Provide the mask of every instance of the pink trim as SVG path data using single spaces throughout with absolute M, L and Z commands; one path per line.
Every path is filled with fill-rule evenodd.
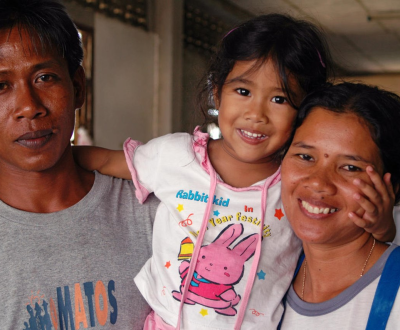
M 163 321 L 161 317 L 160 317 L 153 311 L 151 311 L 149 315 L 147 317 L 144 324 L 143 330 L 173 330 L 176 329 L 172 326 L 167 324 Z
M 133 183 L 134 183 L 136 190 L 135 189 L 135 194 L 139 202 L 139 203 L 144 204 L 143 203 L 147 198 L 149 194 L 148 190 L 143 186 L 140 184 L 137 175 L 137 173 L 133 165 L 133 157 L 136 150 L 136 148 L 143 144 L 139 141 L 133 140 L 129 137 L 124 143 L 123 147 L 127 164 L 131 174 Z
M 184 285 L 179 308 L 178 320 L 176 330 L 180 330 L 180 326 L 182 318 L 182 312 L 189 288 L 191 280 L 193 276 L 198 258 L 199 253 L 207 227 L 208 221 L 208 217 L 210 213 L 212 206 L 212 198 L 209 198 L 206 207 L 199 233 L 196 242 L 192 256 L 185 285 Z M 210 178 L 211 180 L 210 185 L 209 196 L 213 196 L 215 192 L 216 186 L 216 172 L 210 167 Z
M 208 166 L 210 163 L 207 151 L 207 146 L 209 138 L 209 134 L 201 132 L 199 126 L 197 126 L 194 131 L 193 136 L 193 141 L 192 146 L 194 153 L 200 155 L 201 160 L 200 164 L 203 169 L 209 174 Z
M 234 329 L 239 330 L 243 321 L 246 311 L 247 305 L 254 282 L 259 262 L 261 255 L 264 221 L 265 219 L 266 203 L 268 195 L 268 190 L 272 185 L 277 183 L 280 179 L 280 171 L 278 170 L 275 174 L 269 177 L 265 182 L 263 187 L 261 200 L 262 206 L 261 220 L 260 227 L 260 238 L 257 242 L 257 245 L 249 275 L 245 290 L 243 296 L 241 305 L 237 315 L 237 318 Z

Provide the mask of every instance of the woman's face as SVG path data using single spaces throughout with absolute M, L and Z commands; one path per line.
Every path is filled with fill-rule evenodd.
M 320 108 L 315 108 L 296 131 L 293 141 L 282 164 L 282 199 L 286 214 L 297 236 L 305 242 L 323 244 L 334 244 L 352 241 L 365 231 L 356 226 L 348 216 L 348 212 L 354 212 L 360 216 L 365 212 L 352 197 L 356 193 L 361 193 L 352 181 L 357 178 L 371 184 L 370 180 L 365 168 L 370 165 L 383 176 L 383 165 L 378 148 L 371 137 L 370 131 L 362 118 L 350 113 L 340 114 Z

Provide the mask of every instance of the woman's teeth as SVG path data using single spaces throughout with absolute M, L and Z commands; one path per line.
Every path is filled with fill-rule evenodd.
M 241 133 L 245 136 L 251 138 L 263 138 L 266 136 L 262 134 L 253 133 L 243 130 L 241 130 Z
M 331 208 L 320 208 L 313 206 L 307 202 L 306 201 L 302 201 L 302 205 L 309 213 L 318 214 L 324 214 L 333 213 L 337 211 L 339 209 L 334 208 L 330 209 Z

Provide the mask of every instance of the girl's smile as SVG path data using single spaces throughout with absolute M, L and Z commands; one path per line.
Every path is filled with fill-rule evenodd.
M 268 138 L 268 136 L 264 134 L 253 131 L 253 132 L 241 129 L 237 129 L 237 133 L 241 136 L 244 142 L 247 143 L 254 145 L 260 143 L 261 143 Z

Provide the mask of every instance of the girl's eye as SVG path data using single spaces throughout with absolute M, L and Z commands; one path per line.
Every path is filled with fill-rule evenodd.
M 283 104 L 287 102 L 287 99 L 285 97 L 281 96 L 276 96 L 272 98 L 272 102 L 280 104 Z
M 250 96 L 251 94 L 249 90 L 243 88 L 239 88 L 235 90 L 239 93 L 237 94 L 239 94 L 243 96 Z
M 351 172 L 356 172 L 361 171 L 361 168 L 358 167 L 353 165 L 346 165 L 342 167 L 345 170 Z
M 298 156 L 302 159 L 306 161 L 312 161 L 313 159 L 310 155 L 304 154 L 298 154 Z

